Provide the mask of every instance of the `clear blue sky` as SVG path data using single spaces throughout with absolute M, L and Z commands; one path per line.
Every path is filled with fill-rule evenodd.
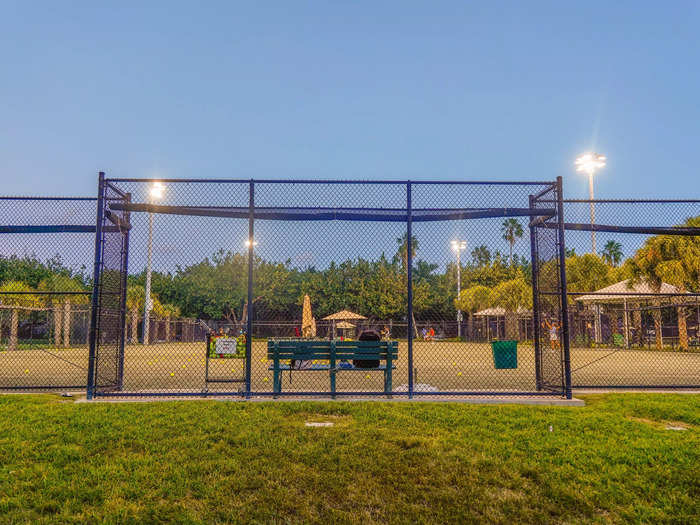
M 609 164 L 596 181 L 598 197 L 697 197 L 700 132 L 700 3 L 694 2 L 479 2 L 123 2 L 105 8 L 94 2 L 11 2 L 0 2 L 0 167 L 3 194 L 40 194 L 94 195 L 98 169 L 113 176 L 154 177 L 333 178 L 550 180 L 563 174 L 568 197 L 585 197 L 586 183 L 572 168 L 575 155 L 592 147 L 609 156 Z

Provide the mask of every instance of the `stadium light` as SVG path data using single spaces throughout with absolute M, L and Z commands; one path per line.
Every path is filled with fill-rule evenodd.
M 456 252 L 457 258 L 457 298 L 459 298 L 461 291 L 461 260 L 460 256 L 461 252 L 467 247 L 467 241 L 452 240 L 451 245 L 452 249 Z M 461 331 L 462 311 L 458 307 L 457 312 L 457 318 L 458 338 L 461 339 Z
M 249 248 L 251 244 L 251 242 L 249 239 L 245 241 L 245 246 Z M 258 244 L 257 240 L 252 242 L 253 247 L 257 246 Z
M 579 156 L 575 161 L 576 171 L 582 173 L 587 173 L 589 180 L 590 219 L 591 225 L 595 225 L 595 209 L 593 183 L 593 177 L 596 171 L 606 166 L 606 156 L 593 152 L 589 152 Z M 596 238 L 595 231 L 591 231 L 592 253 L 596 255 Z
M 152 256 L 153 230 L 153 213 L 149 211 L 149 226 L 147 256 L 147 265 L 145 291 L 144 317 L 143 344 L 147 345 L 149 341 L 150 323 L 150 312 L 152 311 L 151 290 Z M 154 182 L 149 190 L 150 202 L 152 204 L 164 197 L 165 187 L 161 182 Z
M 150 189 L 149 192 L 152 202 L 162 199 L 164 194 L 165 188 L 163 184 L 159 182 L 155 182 Z

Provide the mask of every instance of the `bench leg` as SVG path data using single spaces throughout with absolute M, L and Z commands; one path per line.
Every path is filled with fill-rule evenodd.
M 273 393 L 277 394 L 281 392 L 281 371 L 276 367 L 275 366 L 273 373 Z M 275 395 L 273 397 L 273 398 L 277 398 L 279 396 Z
M 330 381 L 331 395 L 332 399 L 336 399 L 336 370 L 332 369 L 330 371 Z
M 392 394 L 392 369 L 390 364 L 384 371 L 384 391 L 388 398 L 392 397 L 391 392 Z

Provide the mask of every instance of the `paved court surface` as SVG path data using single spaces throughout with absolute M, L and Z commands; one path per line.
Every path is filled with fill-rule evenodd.
M 414 342 L 414 384 L 427 393 L 434 391 L 535 391 L 534 352 L 531 345 L 518 345 L 518 369 L 498 370 L 494 368 L 490 345 L 481 343 Z M 571 350 L 573 384 L 584 386 L 700 385 L 700 352 L 575 348 Z M 131 391 L 202 392 L 205 388 L 205 343 L 164 343 L 149 345 L 128 345 L 125 354 L 124 389 Z M 86 382 L 88 354 L 86 347 L 69 349 L 37 349 L 0 352 L 0 389 L 11 387 L 31 388 L 40 385 L 79 389 Z M 283 375 L 283 390 L 287 392 L 324 391 L 329 390 L 329 375 L 327 371 L 311 372 L 294 371 Z M 337 391 L 382 391 L 383 375 L 379 372 L 340 372 L 337 377 Z M 272 372 L 268 370 L 265 342 L 257 341 L 253 343 L 252 376 L 252 391 L 272 392 Z M 243 378 L 244 361 L 239 359 L 210 359 L 211 376 L 227 379 Z M 405 391 L 408 380 L 407 345 L 401 341 L 393 382 L 394 391 Z M 237 391 L 241 385 L 234 383 L 208 384 L 210 392 Z

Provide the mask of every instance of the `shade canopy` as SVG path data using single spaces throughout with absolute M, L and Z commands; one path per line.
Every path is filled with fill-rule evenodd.
M 477 312 L 473 315 L 479 317 L 496 316 L 506 316 L 506 310 L 501 307 L 491 307 Z M 517 312 L 518 315 L 531 315 L 532 311 L 523 308 L 519 308 Z
M 590 294 L 577 297 L 576 300 L 585 304 L 606 303 L 606 304 L 617 303 L 621 304 L 625 302 L 630 303 L 647 301 L 656 297 L 668 300 L 672 297 L 664 297 L 664 294 L 682 294 L 684 293 L 677 287 L 667 283 L 662 283 L 660 289 L 657 290 L 646 282 L 641 282 L 633 283 L 629 278 L 614 284 L 600 289 Z
M 343 310 L 336 313 L 330 315 L 322 319 L 325 320 L 331 321 L 338 320 L 363 320 L 367 318 L 357 313 L 355 313 L 347 310 Z

